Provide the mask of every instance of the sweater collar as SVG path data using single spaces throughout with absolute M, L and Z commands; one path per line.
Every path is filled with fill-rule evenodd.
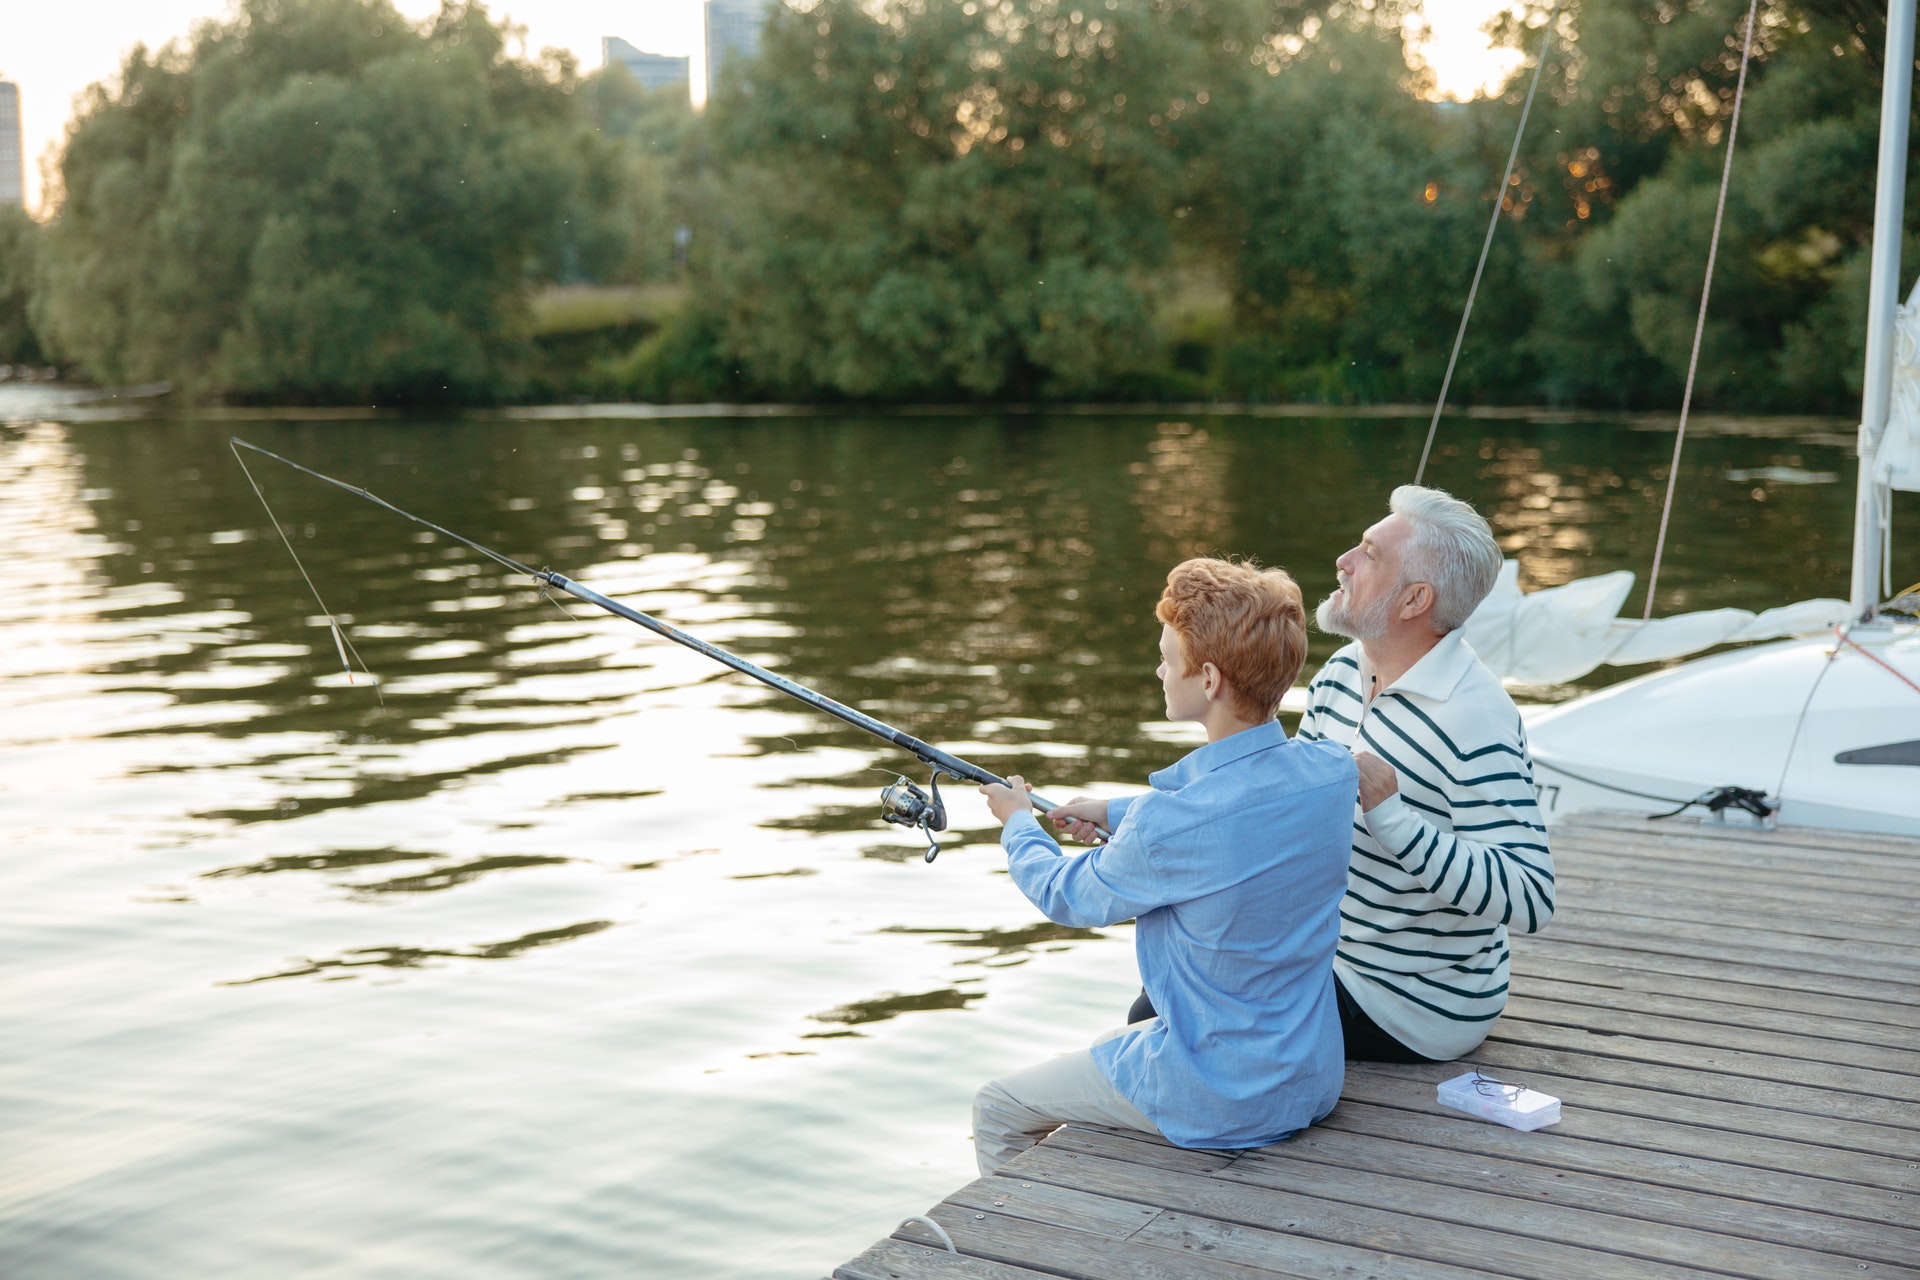
M 1465 641 L 1463 629 L 1455 629 L 1444 636 L 1389 687 L 1379 693 L 1397 692 L 1413 694 L 1438 702 L 1447 701 L 1475 660 L 1475 655 Z M 1363 690 L 1370 684 L 1373 673 L 1362 644 L 1358 660 Z

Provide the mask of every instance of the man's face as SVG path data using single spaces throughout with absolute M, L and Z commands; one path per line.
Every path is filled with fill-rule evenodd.
M 1185 675 L 1187 660 L 1177 633 L 1171 626 L 1164 625 L 1159 647 L 1161 660 L 1155 672 L 1163 684 L 1167 719 L 1177 722 L 1203 719 L 1209 705 L 1206 695 L 1204 669 L 1191 676 Z
M 1391 627 L 1403 586 L 1402 575 L 1403 550 L 1412 533 L 1410 524 L 1396 513 L 1369 527 L 1358 544 L 1336 559 L 1339 587 L 1317 607 L 1316 622 L 1322 631 L 1364 641 L 1383 637 Z

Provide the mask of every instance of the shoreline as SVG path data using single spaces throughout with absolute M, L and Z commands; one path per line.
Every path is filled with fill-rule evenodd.
M 0 380 L 0 423 L 16 425 L 36 421 L 90 421 L 165 418 L 221 421 L 345 422 L 431 416 L 473 421 L 593 421 L 896 416 L 906 418 L 1093 416 L 1396 420 L 1432 418 L 1431 406 L 1404 403 L 1361 405 L 1170 402 L 1074 403 L 1012 402 L 904 404 L 686 403 L 608 402 L 451 407 L 362 405 L 320 406 L 174 405 L 165 384 L 102 389 L 68 383 Z M 1450 406 L 1441 417 L 1454 420 L 1527 423 L 1545 426 L 1601 424 L 1653 431 L 1674 431 L 1679 413 L 1538 406 Z M 1688 430 L 1701 434 L 1785 436 L 1811 431 L 1842 431 L 1851 439 L 1856 424 L 1850 416 L 1797 413 L 1719 412 L 1691 415 Z

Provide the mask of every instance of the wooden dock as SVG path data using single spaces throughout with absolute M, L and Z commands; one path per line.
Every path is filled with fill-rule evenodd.
M 1512 1002 L 1490 1039 L 1459 1065 L 1350 1067 L 1341 1103 L 1330 1118 L 1280 1145 L 1248 1152 L 1186 1151 L 1145 1136 L 1073 1125 L 929 1210 L 960 1250 L 949 1254 L 923 1225 L 908 1225 L 832 1272 L 836 1280 L 1075 1277 L 1091 1280 L 1257 1280 L 1262 1277 L 1404 1280 L 1657 1280 L 1726 1276 L 1806 1280 L 1920 1275 L 1920 840 L 1801 829 L 1769 833 L 1741 825 L 1596 814 L 1554 829 L 1560 912 L 1544 934 L 1514 940 Z M 1472 1066 L 1563 1098 L 1563 1121 L 1533 1133 L 1517 1132 L 1438 1107 L 1433 1086 Z

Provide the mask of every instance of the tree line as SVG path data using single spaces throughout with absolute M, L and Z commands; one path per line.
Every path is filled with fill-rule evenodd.
M 1429 74 L 1407 57 L 1405 0 L 824 0 L 773 9 L 758 56 L 731 68 L 701 113 L 677 91 L 645 92 L 617 67 L 585 75 L 563 54 L 519 51 L 516 33 L 469 0 L 413 24 L 382 0 L 242 0 L 162 50 L 134 49 L 116 79 L 85 94 L 69 127 L 43 223 L 0 210 L 0 362 L 50 362 L 102 383 L 166 381 L 193 398 L 393 403 L 478 402 L 563 396 L 837 401 L 1030 400 L 1422 401 L 1435 396 L 1493 202 L 1503 213 L 1454 385 L 1455 402 L 1644 407 L 1675 404 L 1690 350 L 1746 9 L 1736 0 L 1577 0 L 1560 9 L 1512 183 L 1497 191 L 1530 66 L 1494 98 L 1436 104 Z M 1870 0 L 1769 0 L 1761 6 L 1698 386 L 1703 403 L 1733 408 L 1845 411 L 1858 392 L 1885 15 Z M 1502 38 L 1535 51 L 1545 8 L 1507 21 Z

